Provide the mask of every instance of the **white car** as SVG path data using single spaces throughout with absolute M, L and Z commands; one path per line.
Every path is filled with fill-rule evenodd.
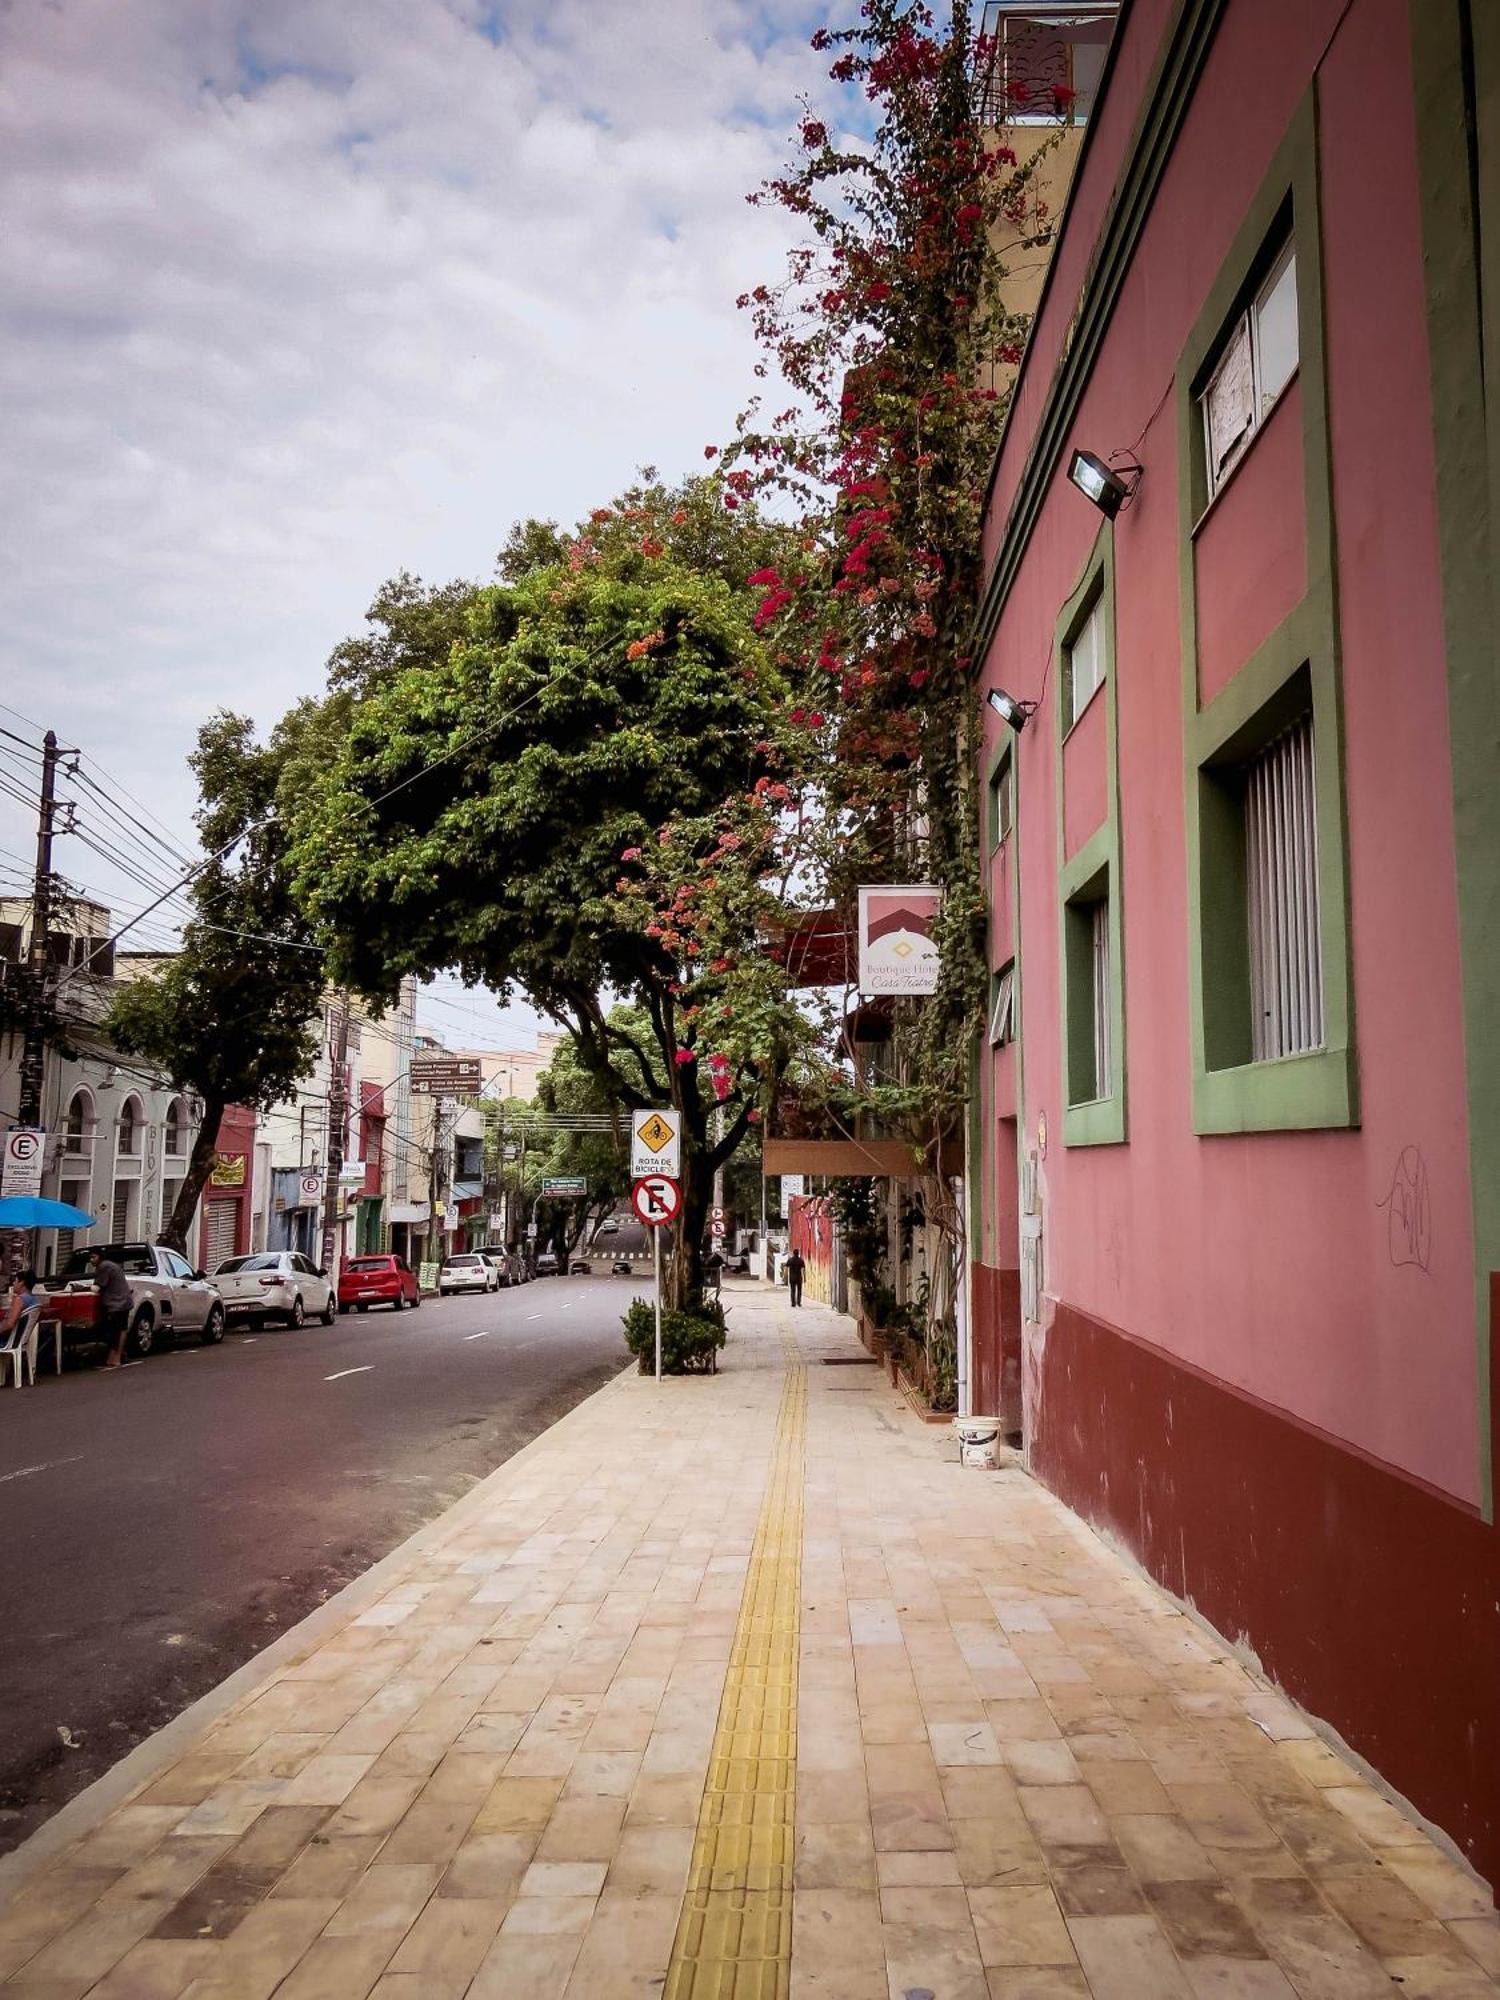
M 444 1258 L 438 1274 L 438 1288 L 440 1296 L 467 1291 L 488 1292 L 495 1287 L 494 1273 L 479 1253 L 457 1253 Z
M 325 1325 L 333 1324 L 337 1308 L 336 1287 L 327 1274 L 301 1253 L 283 1250 L 240 1255 L 223 1261 L 213 1278 L 230 1321 L 258 1327 L 273 1319 L 299 1329 L 309 1317 L 319 1317 Z

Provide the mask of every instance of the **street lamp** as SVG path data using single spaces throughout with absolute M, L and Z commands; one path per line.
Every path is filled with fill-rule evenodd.
M 1133 498 L 1143 472 L 1141 464 L 1122 453 L 1113 453 L 1110 458 L 1121 460 L 1118 464 L 1107 462 L 1094 453 L 1083 449 L 1075 449 L 1070 460 L 1067 476 L 1070 482 L 1111 521 Z
M 988 705 L 1013 729 L 1019 732 L 1036 709 L 1037 702 L 1013 697 L 1000 688 L 988 690 L 986 697 Z

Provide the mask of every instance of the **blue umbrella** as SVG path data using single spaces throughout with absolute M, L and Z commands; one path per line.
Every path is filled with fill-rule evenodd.
M 39 1228 L 86 1229 L 94 1227 L 96 1219 L 93 1215 L 70 1204 L 41 1198 L 12 1196 L 0 1199 L 0 1228 L 23 1229 Z

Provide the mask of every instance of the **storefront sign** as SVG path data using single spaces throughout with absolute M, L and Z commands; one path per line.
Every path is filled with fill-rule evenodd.
M 941 889 L 933 885 L 860 887 L 858 897 L 859 989 L 867 996 L 928 995 L 936 991 L 940 955 L 934 935 L 941 902 Z
M 247 1171 L 247 1159 L 246 1155 L 225 1156 L 221 1155 L 216 1158 L 210 1174 L 210 1185 L 216 1189 L 241 1189 L 246 1185 Z

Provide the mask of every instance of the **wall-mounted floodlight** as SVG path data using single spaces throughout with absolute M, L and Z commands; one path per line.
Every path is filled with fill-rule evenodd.
M 989 706 L 1016 731 L 1020 730 L 1036 708 L 1036 702 L 1012 697 L 1003 690 L 998 688 L 987 691 L 986 699 Z
M 1070 482 L 1108 518 L 1113 519 L 1134 496 L 1144 469 L 1138 462 L 1119 453 L 1110 455 L 1119 463 L 1107 462 L 1092 452 L 1075 448 L 1070 461 L 1067 475 Z

